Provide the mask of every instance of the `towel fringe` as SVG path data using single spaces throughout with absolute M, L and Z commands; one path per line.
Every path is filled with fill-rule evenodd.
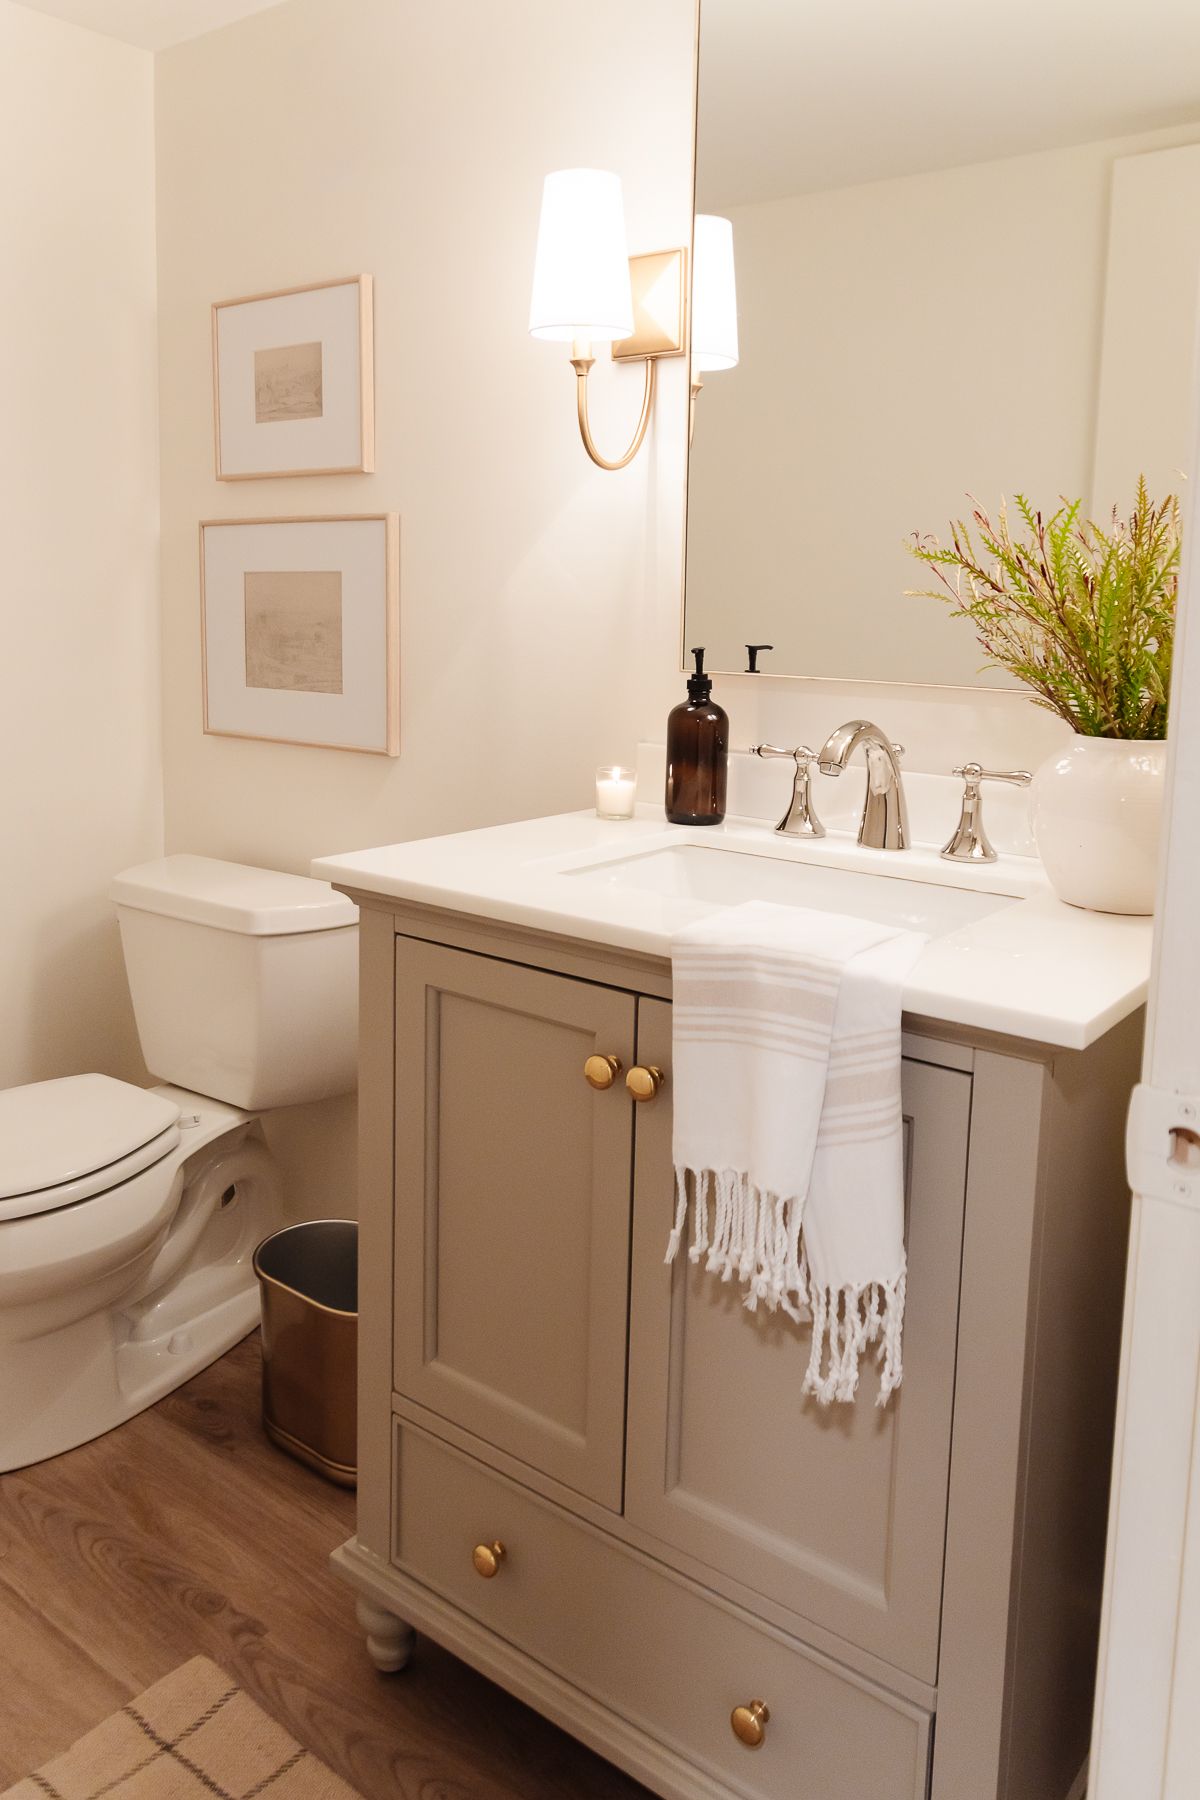
M 903 1263 L 895 1276 L 861 1286 L 823 1287 L 813 1283 L 803 1238 L 804 1199 L 761 1192 L 740 1171 L 726 1170 L 692 1173 L 693 1233 L 688 1259 L 728 1282 L 735 1277 L 746 1289 L 744 1306 L 753 1313 L 761 1303 L 801 1323 L 806 1308 L 812 1317 L 812 1345 L 802 1390 L 823 1405 L 856 1399 L 862 1353 L 876 1343 L 881 1382 L 876 1404 L 883 1405 L 902 1381 L 902 1334 L 907 1274 Z M 664 1261 L 672 1264 L 681 1248 L 689 1206 L 689 1171 L 676 1169 L 676 1211 Z

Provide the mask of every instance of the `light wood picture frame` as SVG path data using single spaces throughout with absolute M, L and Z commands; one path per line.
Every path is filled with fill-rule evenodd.
M 212 305 L 214 460 L 217 480 L 237 481 L 309 475 L 374 472 L 373 278 L 361 275 L 218 302 Z
M 399 515 L 387 513 L 209 520 L 200 524 L 200 560 L 203 729 L 208 734 L 393 756 L 399 755 Z

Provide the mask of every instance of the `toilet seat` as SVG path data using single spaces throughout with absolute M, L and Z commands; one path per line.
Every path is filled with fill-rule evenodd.
M 102 1196 L 169 1155 L 180 1142 L 179 1106 L 160 1095 L 102 1075 L 89 1073 L 0 1091 L 0 1221 L 30 1217 Z

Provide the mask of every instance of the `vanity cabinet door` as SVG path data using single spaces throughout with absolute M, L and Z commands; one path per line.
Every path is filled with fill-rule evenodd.
M 927 1682 L 936 1681 L 971 1081 L 971 1075 L 906 1059 L 902 1075 L 906 1136 L 908 1281 L 902 1387 L 885 1408 L 877 1407 L 875 1362 L 865 1356 L 857 1403 L 823 1408 L 800 1393 L 810 1345 L 808 1330 L 779 1314 L 745 1311 L 739 1291 L 680 1257 L 670 1268 L 662 1262 L 673 1209 L 669 1084 L 657 1103 L 639 1108 L 636 1148 L 626 1516 L 659 1540 Z M 670 1066 L 670 1007 L 660 1001 L 640 1003 L 638 1061 Z
M 633 1106 L 621 1078 L 600 1092 L 585 1081 L 584 1063 L 593 1053 L 633 1062 L 635 999 L 620 991 L 400 936 L 396 945 L 395 1385 L 399 1393 L 615 1511 L 621 1508 Z

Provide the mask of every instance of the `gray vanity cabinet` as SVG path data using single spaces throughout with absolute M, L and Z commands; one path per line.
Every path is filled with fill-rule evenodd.
M 670 972 L 666 962 L 353 891 L 361 911 L 359 1495 L 356 1535 L 333 1559 L 355 1589 L 375 1664 L 402 1668 L 416 1629 L 426 1632 L 627 1769 L 664 1800 L 1050 1800 L 1073 1800 L 1088 1738 L 1128 1208 L 1121 1170 L 1121 1122 L 1139 1058 L 1140 1020 L 1130 1018 L 1081 1054 L 906 1021 L 903 1073 L 909 1277 L 902 1390 L 879 1409 L 874 1365 L 864 1365 L 858 1404 L 824 1409 L 800 1397 L 808 1335 L 781 1317 L 747 1313 L 736 1290 L 664 1251 L 672 1220 Z M 664 1074 L 654 1098 L 635 1104 L 622 1079 L 636 1065 Z M 601 1092 L 583 1079 L 589 1056 L 614 1057 L 622 1073 Z
M 906 1135 L 908 1283 L 902 1387 L 885 1408 L 878 1408 L 875 1365 L 864 1356 L 859 1402 L 824 1409 L 800 1393 L 808 1345 L 783 1315 L 745 1311 L 739 1292 L 680 1257 L 664 1268 L 663 1247 L 670 1222 L 672 1183 L 669 1109 L 639 1108 L 636 1155 L 626 1517 L 677 1548 L 932 1684 L 936 1679 L 971 1082 L 971 1075 L 906 1058 L 902 1072 Z M 641 1002 L 638 1056 L 670 1063 L 670 1009 L 662 1002 Z

